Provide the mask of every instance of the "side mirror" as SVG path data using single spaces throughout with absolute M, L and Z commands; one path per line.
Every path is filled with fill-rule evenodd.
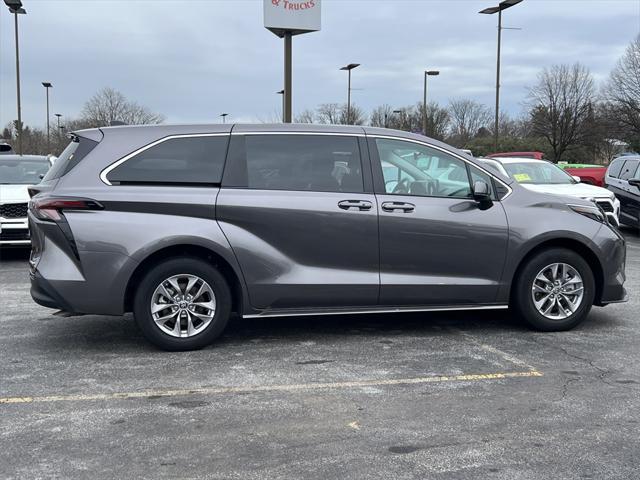
M 473 186 L 473 197 L 475 201 L 479 204 L 481 210 L 489 209 L 493 204 L 490 189 L 488 184 L 483 181 L 476 181 Z
M 578 183 L 582 182 L 581 181 L 581 178 L 578 176 L 572 175 L 572 178 Z
M 638 188 L 640 188 L 640 178 L 634 178 L 628 180 L 629 185 L 634 186 Z

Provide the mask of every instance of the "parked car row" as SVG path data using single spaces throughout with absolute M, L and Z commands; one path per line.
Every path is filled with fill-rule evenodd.
M 420 135 L 371 127 L 304 125 L 219 125 L 113 127 L 80 131 L 39 185 L 33 186 L 29 214 L 33 242 L 30 260 L 31 295 L 38 304 L 76 314 L 120 315 L 130 310 L 148 340 L 169 351 L 203 347 L 221 334 L 232 310 L 245 317 L 514 308 L 534 328 L 551 331 L 572 328 L 584 319 L 592 306 L 625 301 L 625 241 L 596 205 L 580 198 L 552 195 L 529 188 L 504 173 L 445 144 Z

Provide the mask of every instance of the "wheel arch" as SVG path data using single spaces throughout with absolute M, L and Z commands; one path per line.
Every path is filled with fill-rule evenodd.
M 594 304 L 598 304 L 602 296 L 604 281 L 604 271 L 596 253 L 586 244 L 578 240 L 571 238 L 551 238 L 543 241 L 531 247 L 523 256 L 519 261 L 517 266 L 512 276 L 512 280 L 510 284 L 509 300 L 511 300 L 515 290 L 515 284 L 522 270 L 528 261 L 540 252 L 553 248 L 564 248 L 573 251 L 581 256 L 587 262 L 593 273 L 596 288 L 594 300 Z
M 145 257 L 136 267 L 130 276 L 125 289 L 123 309 L 126 313 L 132 311 L 135 292 L 135 287 L 146 273 L 160 262 L 173 258 L 188 257 L 200 259 L 215 266 L 228 282 L 232 297 L 232 304 L 231 311 L 242 314 L 246 300 L 240 274 L 221 254 L 201 245 L 189 244 L 176 244 L 159 249 Z

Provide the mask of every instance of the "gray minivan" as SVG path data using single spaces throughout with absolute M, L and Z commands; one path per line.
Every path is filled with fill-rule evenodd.
M 598 207 L 589 201 L 531 192 L 452 147 L 420 135 L 372 127 L 305 125 L 235 125 L 131 126 L 80 130 L 41 183 L 31 189 L 29 216 L 32 232 L 31 295 L 39 304 L 73 313 L 120 315 L 131 311 L 145 336 L 159 347 L 173 351 L 199 348 L 212 342 L 223 330 L 232 311 L 244 317 L 513 308 L 531 327 L 548 331 L 570 329 L 584 319 L 591 308 L 625 300 L 625 242 Z

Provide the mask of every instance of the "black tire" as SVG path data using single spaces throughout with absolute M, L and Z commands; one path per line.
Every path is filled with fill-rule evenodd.
M 225 279 L 215 267 L 200 259 L 189 257 L 181 257 L 167 260 L 150 269 L 141 280 L 135 293 L 133 314 L 137 324 L 147 339 L 159 348 L 169 351 L 183 351 L 199 349 L 211 344 L 222 332 L 226 326 L 230 315 L 232 299 L 229 287 Z M 215 312 L 211 321 L 202 331 L 190 337 L 174 337 L 161 330 L 154 320 L 151 314 L 150 306 L 155 289 L 166 279 L 173 275 L 189 274 L 197 276 L 208 283 L 215 296 Z
M 595 282 L 593 273 L 589 265 L 582 256 L 572 250 L 561 248 L 551 248 L 540 252 L 527 261 L 521 270 L 516 280 L 511 301 L 511 306 L 526 323 L 534 329 L 548 332 L 570 330 L 585 320 L 593 304 L 595 296 Z M 583 282 L 584 292 L 582 300 L 575 312 L 563 319 L 551 319 L 544 316 L 535 306 L 532 296 L 532 290 L 535 278 L 542 269 L 554 263 L 565 263 L 574 268 L 582 278 Z

